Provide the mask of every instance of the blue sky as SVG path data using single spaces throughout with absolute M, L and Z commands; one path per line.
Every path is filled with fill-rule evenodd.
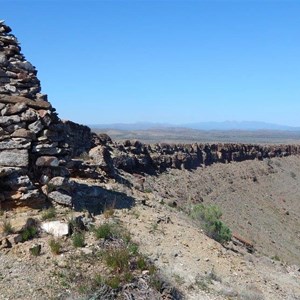
M 125 1 L 91 1 L 0 0 L 1 8 L 0 18 L 10 25 L 21 43 L 23 53 L 30 62 L 37 67 L 43 90 L 62 118 L 86 124 L 148 121 L 179 124 L 192 122 L 233 120 L 238 121 L 263 121 L 300 127 L 300 1 Z

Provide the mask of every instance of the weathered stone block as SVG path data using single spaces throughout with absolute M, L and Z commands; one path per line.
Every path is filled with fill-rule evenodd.
M 19 123 L 21 121 L 20 117 L 16 115 L 11 115 L 13 116 L 0 116 L 0 125 L 2 125 L 6 126 L 10 125 L 14 123 Z
M 36 166 L 45 167 L 58 167 L 59 165 L 59 160 L 54 156 L 42 156 L 38 158 L 36 162 Z
M 41 224 L 41 228 L 46 232 L 56 237 L 60 237 L 69 235 L 70 231 L 70 229 L 68 223 L 66 223 L 59 221 L 51 221 L 49 222 L 45 222 Z
M 24 103 L 18 103 L 16 104 L 11 106 L 9 105 L 6 106 L 1 112 L 3 116 L 6 116 L 18 114 L 26 110 L 27 109 L 27 105 Z
M 14 138 L 9 140 L 5 140 L 1 142 L 0 143 L 0 150 L 18 149 L 29 149 L 31 144 L 32 143 L 27 141 L 29 140 L 22 138 Z
M 62 205 L 69 206 L 71 207 L 72 205 L 72 198 L 71 196 L 66 194 L 59 191 L 54 191 L 50 193 L 49 192 L 48 197 L 50 200 Z
M 44 127 L 41 121 L 42 120 L 38 120 L 28 126 L 28 129 L 36 134 L 40 132 Z
M 0 152 L 0 166 L 17 167 L 28 167 L 29 163 L 29 159 L 28 150 L 8 150 L 10 151 L 5 150 Z

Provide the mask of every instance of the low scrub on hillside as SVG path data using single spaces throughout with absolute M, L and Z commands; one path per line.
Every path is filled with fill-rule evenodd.
M 205 230 L 207 234 L 218 242 L 223 243 L 231 239 L 231 231 L 220 219 L 222 215 L 220 208 L 215 205 L 207 205 L 199 204 L 194 206 L 193 206 L 190 214 L 193 219 L 200 221 L 203 225 Z

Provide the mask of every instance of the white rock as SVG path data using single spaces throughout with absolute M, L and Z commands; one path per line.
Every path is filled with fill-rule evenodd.
M 59 221 L 48 221 L 50 222 L 46 222 L 42 223 L 41 228 L 46 232 L 56 237 L 60 237 L 65 236 L 69 234 L 69 225 L 66 223 Z

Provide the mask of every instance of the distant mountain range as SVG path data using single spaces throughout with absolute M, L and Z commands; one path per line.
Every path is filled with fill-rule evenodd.
M 225 121 L 223 122 L 200 122 L 196 123 L 176 124 L 159 123 L 143 122 L 139 122 L 130 124 L 126 123 L 102 124 L 90 124 L 89 127 L 97 129 L 104 129 L 127 130 L 147 130 L 156 129 L 163 128 L 161 129 L 170 128 L 182 128 L 202 130 L 243 130 L 248 131 L 267 130 L 290 131 L 300 131 L 300 127 L 295 127 L 264 122 L 246 121 L 239 122 L 235 121 Z

